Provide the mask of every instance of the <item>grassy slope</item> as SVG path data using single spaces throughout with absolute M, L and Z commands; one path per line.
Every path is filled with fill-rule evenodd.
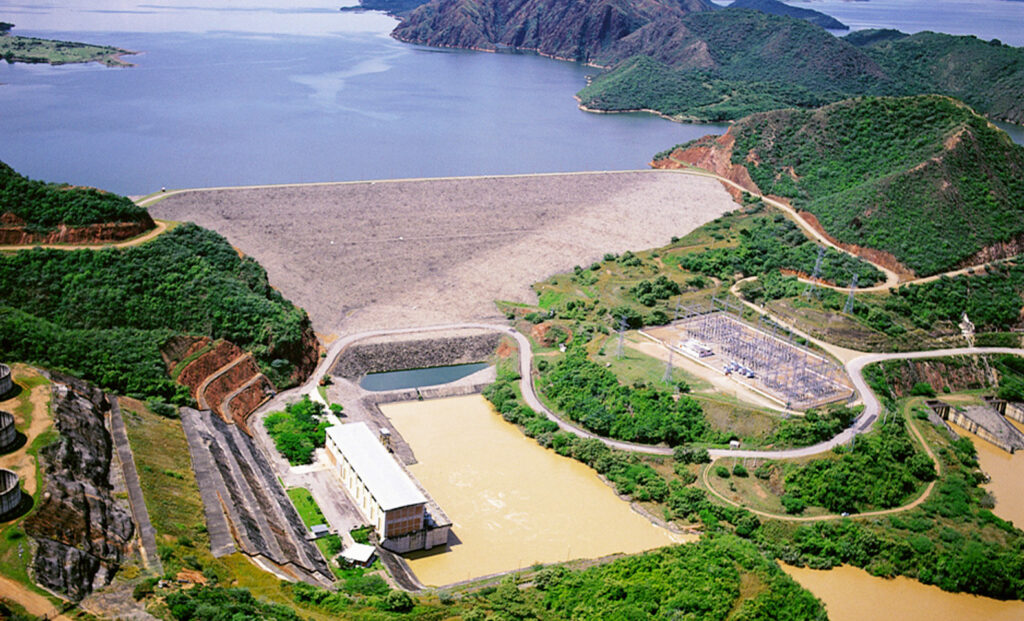
M 732 163 L 743 164 L 762 191 L 792 199 L 794 205 L 815 214 L 827 232 L 844 242 L 885 251 L 922 276 L 950 269 L 986 247 L 1024 234 L 1024 149 L 962 105 L 944 97 L 924 96 L 907 98 L 869 98 L 843 101 L 812 112 L 787 110 L 747 117 L 731 130 L 736 137 Z

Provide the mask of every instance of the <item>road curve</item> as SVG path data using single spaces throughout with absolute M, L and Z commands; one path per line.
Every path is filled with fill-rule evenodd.
M 334 341 L 310 378 L 300 387 L 284 392 L 253 413 L 280 408 L 285 399 L 307 393 L 313 400 L 323 402 L 317 388 L 320 377 L 329 371 L 343 351 L 353 343 L 370 337 L 434 332 L 457 329 L 484 329 L 502 333 L 515 339 L 520 350 L 520 389 L 526 404 L 534 410 L 542 413 L 563 430 L 584 438 L 596 438 L 612 449 L 661 455 L 672 455 L 672 447 L 636 444 L 595 435 L 559 417 L 542 403 L 536 393 L 532 379 L 532 350 L 528 337 L 507 325 L 480 322 L 378 330 L 349 335 Z M 880 414 L 880 402 L 868 386 L 862 375 L 864 367 L 873 363 L 887 360 L 931 358 L 956 355 L 1007 354 L 1024 356 L 1024 349 L 997 347 L 972 347 L 895 353 L 865 354 L 846 362 L 845 367 L 864 406 L 864 410 L 851 426 L 827 441 L 801 448 L 777 450 L 708 449 L 712 459 L 723 457 L 782 459 L 801 458 L 826 452 L 838 445 L 848 443 L 855 435 L 869 431 Z

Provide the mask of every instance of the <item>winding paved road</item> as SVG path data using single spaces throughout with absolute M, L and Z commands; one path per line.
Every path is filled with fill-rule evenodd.
M 528 337 L 506 325 L 483 323 L 461 323 L 426 327 L 379 330 L 349 335 L 334 342 L 308 381 L 298 388 L 287 391 L 260 408 L 257 412 L 280 408 L 284 399 L 306 393 L 313 399 L 322 402 L 317 386 L 320 378 L 328 372 L 345 348 L 356 342 L 370 337 L 431 332 L 458 329 L 481 329 L 499 332 L 515 339 L 519 345 L 520 357 L 520 387 L 524 400 L 529 407 L 543 414 L 562 429 L 584 438 L 597 438 L 609 447 L 626 451 L 663 455 L 672 455 L 672 447 L 645 445 L 621 441 L 595 435 L 563 419 L 547 408 L 537 396 L 532 379 L 532 350 Z M 805 447 L 781 450 L 756 450 L 710 449 L 709 453 L 713 459 L 724 457 L 786 459 L 805 457 L 830 451 L 833 447 L 850 442 L 855 435 L 869 431 L 879 415 L 881 408 L 880 402 L 868 386 L 862 375 L 864 367 L 875 362 L 888 360 L 942 357 L 955 355 L 1006 354 L 1024 356 L 1024 349 L 997 347 L 975 347 L 879 354 L 863 354 L 847 362 L 845 367 L 864 406 L 864 410 L 850 427 L 827 441 Z

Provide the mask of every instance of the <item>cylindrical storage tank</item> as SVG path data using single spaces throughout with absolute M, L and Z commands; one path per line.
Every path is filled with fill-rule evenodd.
M 0 469 L 0 518 L 14 511 L 21 504 L 21 491 L 19 477 L 15 472 L 5 469 Z
M 10 367 L 8 365 L 0 363 L 0 396 L 2 396 L 9 392 L 13 387 L 13 385 Z
M 17 438 L 17 432 L 15 426 L 15 421 L 14 417 L 11 413 L 4 411 L 0 411 L 0 453 L 6 452 L 15 442 Z

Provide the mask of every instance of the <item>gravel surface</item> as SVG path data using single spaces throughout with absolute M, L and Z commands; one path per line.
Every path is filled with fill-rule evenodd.
M 153 217 L 194 222 L 224 234 L 239 250 L 257 259 L 267 269 L 271 284 L 309 313 L 318 333 L 340 333 L 498 318 L 494 299 L 535 302 L 530 285 L 555 273 L 590 263 L 607 253 L 661 246 L 736 206 L 718 181 L 669 171 L 625 172 L 387 181 L 200 190 L 172 194 L 150 207 Z

